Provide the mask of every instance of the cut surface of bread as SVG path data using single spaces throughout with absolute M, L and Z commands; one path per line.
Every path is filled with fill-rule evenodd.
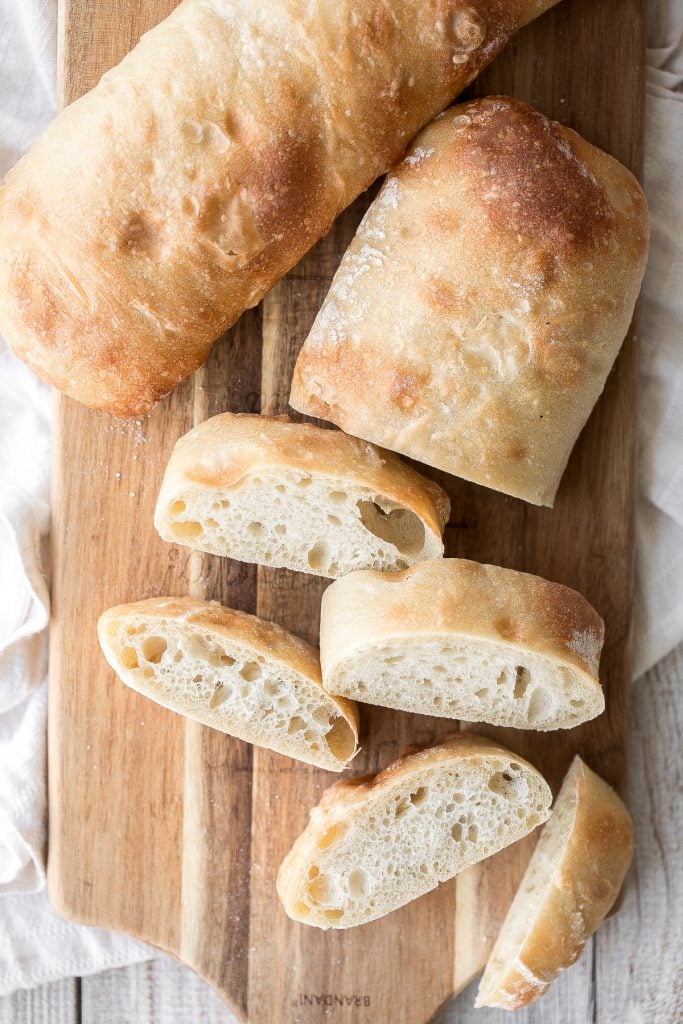
M 528 867 L 493 948 L 480 983 L 476 1005 L 515 1009 L 528 1004 L 543 994 L 556 975 L 578 959 L 588 938 L 593 934 L 616 900 L 632 857 L 633 831 L 629 813 L 617 794 L 576 755 L 565 779 L 549 820 L 542 831 Z
M 156 507 L 155 525 L 163 539 L 231 558 L 336 578 L 358 568 L 399 569 L 443 554 L 442 534 L 451 508 L 449 498 L 437 484 L 421 475 L 394 455 L 343 433 L 291 422 L 288 418 L 225 413 L 201 423 L 177 442 L 168 464 Z
M 647 206 L 641 186 L 627 169 L 564 126 L 510 97 L 488 96 L 452 107 L 430 124 L 413 142 L 401 162 L 390 171 L 342 260 L 296 364 L 289 403 L 300 412 L 331 421 L 348 432 L 458 476 L 541 505 L 551 505 L 572 448 L 598 398 L 630 324 L 646 263 L 649 225 Z
M 423 562 L 401 573 L 356 572 L 333 583 L 324 594 L 321 613 L 321 659 L 324 688 L 330 693 L 405 711 L 510 727 L 540 730 L 571 728 L 602 713 L 605 703 L 597 672 L 605 628 L 600 616 L 582 596 L 569 588 L 526 573 L 460 559 L 442 559 Z
M 491 741 L 469 733 L 455 736 L 438 746 L 405 755 L 376 776 L 344 781 L 328 789 L 311 813 L 310 822 L 282 863 L 276 887 L 287 914 L 297 921 L 325 929 L 351 927 L 377 919 L 415 899 L 466 868 L 519 839 L 548 818 L 551 795 L 545 780 L 531 765 Z
M 358 717 L 354 702 L 328 696 L 322 689 L 317 650 L 275 624 L 215 603 L 187 598 L 156 598 L 115 607 L 103 613 L 98 622 L 99 641 L 107 661 L 124 683 L 163 706 L 223 732 L 305 762 L 333 771 L 341 771 L 357 751 Z

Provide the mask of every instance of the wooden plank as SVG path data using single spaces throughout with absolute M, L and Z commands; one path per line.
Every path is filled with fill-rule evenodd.
M 214 350 L 209 364 L 141 423 L 123 424 L 61 400 L 58 404 L 54 495 L 52 677 L 50 744 L 51 818 L 50 891 L 59 908 L 71 917 L 121 928 L 180 954 L 218 988 L 241 1018 L 255 1024 L 314 1024 L 331 1019 L 378 1024 L 422 1024 L 479 966 L 521 871 L 528 843 L 479 868 L 385 919 L 353 932 L 320 934 L 286 920 L 273 893 L 277 865 L 331 776 L 244 745 L 170 715 L 116 683 L 98 653 L 93 626 L 100 610 L 125 598 L 190 591 L 272 617 L 309 639 L 316 635 L 321 581 L 283 571 L 259 570 L 162 544 L 152 529 L 152 510 L 168 452 L 176 438 L 193 424 L 222 409 L 285 411 L 293 360 L 368 198 L 341 217 L 328 237 Z M 633 455 L 636 348 L 632 333 L 602 399 L 572 458 L 555 511 L 540 510 L 435 472 L 454 498 L 454 515 L 447 531 L 448 552 L 524 569 L 577 586 L 601 610 L 609 629 L 603 669 L 609 709 L 599 720 L 566 734 L 543 735 L 488 729 L 534 761 L 556 787 L 576 748 L 608 779 L 623 788 L 626 768 L 627 702 L 632 562 Z M 633 167 L 639 166 L 642 100 L 642 11 L 638 0 L 568 0 L 528 28 L 477 85 L 479 91 L 510 91 L 581 131 Z M 140 31 L 168 13 L 173 0 L 120 0 L 115 6 L 70 0 L 62 4 L 62 98 L 72 100 L 125 52 Z M 353 770 L 374 770 L 390 761 L 407 742 L 425 742 L 453 728 L 451 723 L 371 709 L 366 713 L 364 750 Z M 572 1011 L 583 1012 L 584 990 L 576 995 Z
M 0 1000 L 0 1024 L 79 1024 L 78 1007 L 79 1003 L 77 979 L 68 978 L 32 989 L 18 991 Z

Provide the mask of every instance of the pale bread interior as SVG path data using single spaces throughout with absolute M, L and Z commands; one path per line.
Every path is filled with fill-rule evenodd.
M 366 803 L 331 822 L 313 848 L 294 858 L 294 864 L 285 862 L 278 887 L 289 915 L 300 921 L 323 928 L 345 928 L 372 921 L 417 898 L 468 867 L 521 838 L 549 816 L 550 793 L 540 774 L 512 759 L 499 756 L 470 759 L 457 765 L 447 763 L 430 766 L 389 784 L 380 784 Z
M 133 688 L 167 708 L 246 741 L 326 769 L 341 771 L 356 751 L 356 736 L 341 708 L 323 691 L 318 682 L 275 659 L 271 659 L 234 639 L 219 635 L 199 626 L 176 620 L 133 615 L 109 623 L 101 640 L 106 657 L 121 679 Z
M 466 636 L 414 636 L 404 634 L 384 643 L 357 649 L 349 658 L 325 668 L 323 682 L 328 692 L 373 704 L 418 713 L 517 728 L 544 730 L 573 727 L 600 714 L 604 709 L 604 696 L 598 684 L 572 667 L 560 665 L 550 658 L 503 643 Z
M 276 567 L 282 567 L 333 578 L 358 569 L 398 570 L 443 553 L 442 539 L 426 528 L 421 518 L 413 510 L 348 480 L 292 469 L 265 470 L 249 476 L 237 487 L 186 486 L 166 499 L 165 506 L 157 509 L 156 524 L 162 538 L 215 554 Z
M 505 977 L 512 968 L 540 990 L 544 990 L 552 979 L 537 978 L 523 961 L 522 953 L 525 942 L 538 921 L 538 916 L 562 868 L 565 855 L 573 830 L 577 811 L 578 787 L 576 779 L 581 763 L 575 760 L 567 775 L 553 808 L 552 815 L 542 830 L 527 869 L 503 924 L 488 960 L 478 990 L 477 1005 L 486 1005 L 490 994 L 495 994 L 497 1004 L 505 998 Z M 576 931 L 577 945 L 583 943 L 586 927 L 578 907 L 576 913 Z

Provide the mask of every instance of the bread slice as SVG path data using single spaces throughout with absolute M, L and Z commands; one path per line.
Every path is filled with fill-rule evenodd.
M 381 917 L 431 890 L 460 871 L 521 838 L 548 817 L 552 794 L 541 775 L 528 763 L 489 740 L 469 733 L 458 735 L 432 748 L 407 754 L 375 776 L 341 782 L 329 788 L 311 815 L 309 823 L 281 864 L 276 887 L 287 914 L 295 920 L 324 929 L 353 927 Z
M 205 421 L 178 441 L 169 461 L 155 511 L 155 525 L 162 538 L 197 549 L 246 561 L 333 577 L 361 568 L 400 569 L 427 558 L 443 555 L 442 533 L 450 511 L 450 501 L 440 487 L 402 462 L 397 456 L 340 432 L 292 422 L 287 418 L 225 413 Z
M 566 587 L 528 574 L 463 559 L 430 560 L 400 573 L 357 572 L 333 583 L 324 594 L 321 617 L 321 658 L 324 688 L 330 693 L 388 707 L 426 714 L 533 730 L 569 729 L 603 712 L 605 704 L 597 670 L 604 632 L 602 619 L 581 595 Z
M 527 1005 L 543 994 L 557 974 L 577 960 L 587 940 L 598 927 L 616 900 L 632 857 L 633 830 L 629 813 L 618 795 L 577 756 L 571 766 L 555 804 L 551 818 L 542 831 L 529 865 L 488 960 L 479 988 L 476 1005 L 514 1009 Z
M 124 683 L 163 706 L 213 728 L 296 759 L 331 771 L 342 771 L 357 751 L 358 717 L 355 703 L 326 695 L 322 688 L 317 650 L 275 624 L 216 603 L 186 598 L 156 598 L 115 607 L 103 613 L 98 622 L 99 640 L 106 659 Z

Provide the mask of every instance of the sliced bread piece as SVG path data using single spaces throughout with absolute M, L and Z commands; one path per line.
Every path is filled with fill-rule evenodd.
M 115 607 L 103 613 L 98 622 L 99 640 L 106 659 L 124 683 L 163 706 L 223 732 L 324 769 L 341 772 L 357 751 L 358 723 L 357 708 L 352 701 L 328 696 L 322 689 L 318 654 L 314 647 L 275 624 L 213 602 L 184 598 L 156 598 Z
M 448 497 L 440 487 L 401 461 L 397 456 L 340 432 L 292 422 L 288 418 L 225 413 L 205 421 L 178 440 L 171 456 L 156 507 L 155 526 L 164 539 L 218 555 L 335 578 L 359 568 L 398 569 L 443 554 L 442 534 L 451 508 Z
M 325 690 L 377 705 L 437 716 L 536 730 L 571 728 L 603 712 L 605 699 L 597 676 L 604 629 L 600 616 L 580 594 L 566 587 L 525 573 L 466 560 L 442 559 L 422 563 L 401 573 L 356 572 L 336 582 L 324 593 L 321 618 L 321 659 Z
M 310 822 L 282 863 L 276 887 L 287 914 L 295 920 L 324 929 L 352 927 L 382 917 L 432 889 L 469 866 L 520 839 L 548 817 L 551 800 L 550 789 L 537 770 L 517 756 L 485 738 L 468 733 L 455 736 L 435 747 L 405 755 L 377 775 L 341 782 L 329 788 L 311 814 Z
M 618 795 L 577 756 L 571 765 L 555 804 L 551 818 L 542 831 L 528 867 L 488 960 L 479 988 L 476 1005 L 514 1009 L 527 1005 L 543 994 L 557 974 L 578 960 L 588 938 L 593 934 L 615 902 L 632 857 L 633 830 L 630 815 Z

